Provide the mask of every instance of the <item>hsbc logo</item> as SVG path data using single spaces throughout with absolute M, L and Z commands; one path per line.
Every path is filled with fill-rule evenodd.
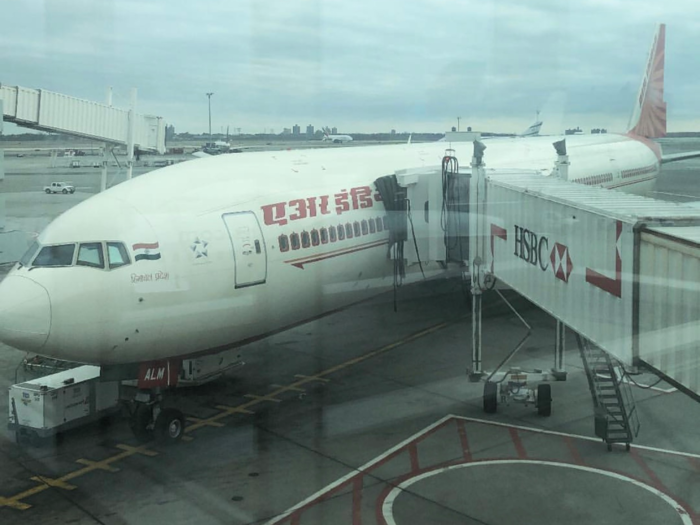
M 572 272 L 573 266 L 568 247 L 556 241 L 550 251 L 549 238 L 530 230 L 514 224 L 514 255 L 533 266 L 538 267 L 541 271 L 545 272 L 551 267 L 553 271 L 555 278 L 567 283 Z
M 568 246 L 555 241 L 550 251 L 550 241 L 548 237 L 514 224 L 514 256 L 539 269 L 545 273 L 551 265 L 555 278 L 564 282 L 568 283 L 574 267 Z M 610 277 L 592 268 L 584 267 L 585 282 L 597 288 L 618 298 L 622 298 L 622 259 L 620 245 L 624 227 L 622 221 L 616 220 L 615 225 L 615 244 L 614 276 Z M 496 238 L 508 242 L 508 231 L 504 228 L 492 223 L 490 244 L 492 261 L 491 262 L 491 272 L 494 273 Z
M 566 283 L 569 279 L 569 277 L 573 269 L 573 265 L 569 253 L 568 247 L 557 242 L 556 242 L 550 254 L 550 261 L 556 278 L 561 280 Z
M 546 271 L 549 266 L 548 249 L 549 241 L 547 237 L 541 236 L 530 230 L 515 225 L 514 251 L 514 255 L 534 266 L 538 266 L 542 271 Z

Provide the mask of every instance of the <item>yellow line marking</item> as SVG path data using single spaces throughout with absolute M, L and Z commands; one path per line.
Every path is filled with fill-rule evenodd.
M 158 452 L 149 449 L 147 445 L 143 445 L 138 447 L 134 447 L 129 445 L 123 444 L 117 444 L 116 447 L 129 453 L 129 455 L 139 454 L 144 455 L 150 457 L 158 456 Z
M 306 389 L 305 389 L 290 385 L 291 386 L 279 385 L 272 385 L 276 388 L 282 391 L 289 391 L 306 392 Z
M 203 419 L 187 416 L 187 420 L 192 422 L 196 424 L 198 423 L 205 426 L 210 426 L 219 428 L 225 426 L 225 424 L 215 421 L 208 419 Z
M 77 459 L 76 462 L 87 466 L 92 466 L 96 469 L 104 470 L 110 472 L 118 472 L 120 469 L 113 467 L 106 461 L 94 461 L 82 458 L 84 459 Z
M 236 414 L 250 415 L 255 413 L 250 408 L 265 402 L 282 402 L 275 397 L 287 391 L 304 391 L 302 386 L 312 382 L 330 382 L 324 377 L 368 360 L 381 354 L 447 327 L 450 323 L 441 323 L 405 338 L 332 367 L 312 376 L 298 374 L 294 376 L 298 380 L 287 386 L 274 385 L 278 388 L 264 397 L 248 393 L 244 396 L 250 400 L 238 406 L 216 405 L 220 413 L 205 419 L 191 417 L 187 418 L 195 423 L 186 426 L 185 432 L 189 433 L 205 426 L 219 427 L 226 426 L 218 421 Z M 0 497 L 0 507 L 6 506 L 21 510 L 26 510 L 32 507 L 21 500 L 42 492 L 52 487 L 73 491 L 76 487 L 66 482 L 84 475 L 95 470 L 101 470 L 111 472 L 119 472 L 118 468 L 111 466 L 112 464 L 137 454 L 149 457 L 157 456 L 158 452 L 150 449 L 151 445 L 132 446 L 124 444 L 117 444 L 116 448 L 122 451 L 101 461 L 93 461 L 86 459 L 79 459 L 75 462 L 86 466 L 55 479 L 39 476 L 35 476 L 30 479 L 39 483 L 35 486 L 9 498 Z M 189 436 L 183 436 L 182 440 L 190 442 L 194 439 Z
M 239 406 L 238 407 L 234 407 L 225 405 L 217 405 L 216 408 L 232 414 L 236 413 L 247 414 L 254 414 L 254 412 L 249 410 L 244 409 Z
M 8 498 L 0 497 L 0 507 L 6 506 L 14 508 L 18 510 L 26 510 L 32 507 L 31 505 L 17 501 L 16 497 Z
M 294 377 L 301 379 L 305 379 L 311 381 L 311 380 L 323 382 L 329 382 L 329 380 L 316 376 L 309 376 L 300 374 L 296 374 Z
M 29 479 L 42 483 L 43 483 L 51 487 L 61 488 L 65 490 L 75 490 L 77 487 L 73 485 L 66 483 L 60 478 L 55 479 L 47 477 L 41 476 L 34 476 Z
M 275 390 L 275 392 L 266 396 L 260 396 L 252 394 L 245 394 L 244 397 L 255 400 L 260 402 L 265 401 L 269 401 L 278 403 L 282 401 L 273 397 L 273 396 L 279 392 Z

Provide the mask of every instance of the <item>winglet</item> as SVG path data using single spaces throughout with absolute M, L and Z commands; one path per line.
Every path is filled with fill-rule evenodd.
M 628 126 L 628 133 L 647 138 L 658 138 L 666 135 L 666 103 L 664 99 L 664 69 L 665 47 L 665 24 L 660 24 L 652 45 L 645 74 Z

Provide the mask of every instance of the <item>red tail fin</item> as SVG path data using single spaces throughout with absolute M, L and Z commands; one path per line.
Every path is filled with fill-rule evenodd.
M 666 104 L 663 93 L 664 89 L 665 28 L 665 24 L 660 24 L 651 49 L 646 71 L 628 127 L 628 132 L 635 135 L 648 138 L 662 137 L 666 135 Z

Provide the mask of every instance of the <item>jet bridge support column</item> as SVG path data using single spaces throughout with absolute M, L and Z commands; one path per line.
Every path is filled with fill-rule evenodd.
M 565 361 L 565 346 L 566 326 L 560 321 L 558 319 L 556 323 L 554 357 L 554 366 L 551 371 L 553 376 L 556 380 L 562 381 L 566 380 L 567 376 Z
M 485 288 L 484 284 L 485 278 L 484 272 L 485 250 L 485 173 L 483 161 L 484 145 L 478 141 L 474 141 L 474 152 L 471 163 L 472 175 L 470 182 L 470 213 L 472 218 L 469 224 L 470 252 L 470 270 L 472 286 L 472 363 L 468 373 L 470 381 L 480 381 L 483 375 L 482 350 L 482 295 Z
M 108 160 L 113 148 L 113 147 L 106 143 L 105 143 L 102 149 L 101 175 L 100 193 L 106 190 L 107 182 L 107 172 Z
M 133 169 L 134 147 L 135 117 L 137 94 L 136 88 L 132 88 L 131 93 L 131 107 L 129 113 L 129 125 L 127 139 L 127 172 L 126 179 L 128 180 L 132 179 Z

